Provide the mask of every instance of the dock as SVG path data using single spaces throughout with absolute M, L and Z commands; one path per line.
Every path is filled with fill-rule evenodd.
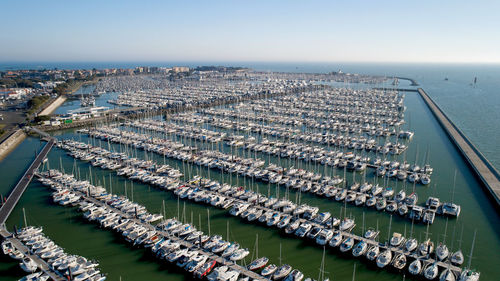
M 257 273 L 247 269 L 247 268 L 213 253 L 194 244 L 177 237 L 165 231 L 161 230 L 157 228 L 151 224 L 144 222 L 137 218 L 120 210 L 109 205 L 99 200 L 79 191 L 73 190 L 71 191 L 85 199 L 85 201 L 93 203 L 95 205 L 102 207 L 115 213 L 124 218 L 127 218 L 143 226 L 151 231 L 155 231 L 159 234 L 173 241 L 177 242 L 183 246 L 190 249 L 202 251 L 201 252 L 205 255 L 209 256 L 210 259 L 215 259 L 219 265 L 224 265 L 228 267 L 233 270 L 240 272 L 241 275 L 251 278 L 253 280 L 267 280 Z
M 55 139 L 51 138 L 46 144 L 42 150 L 38 154 L 36 158 L 25 172 L 22 177 L 11 192 L 5 202 L 0 209 L 0 225 L 4 224 L 14 208 L 27 187 L 29 183 L 30 183 L 35 172 L 39 167 L 43 160 L 47 155 L 49 153 L 55 142 Z
M 500 173 L 496 169 L 476 147 L 448 117 L 427 94 L 422 88 L 418 88 L 418 92 L 423 99 L 455 145 L 461 153 L 482 183 L 485 188 L 490 194 L 498 209 L 500 209 Z
M 38 266 L 40 270 L 50 276 L 51 280 L 58 281 L 62 281 L 66 280 L 66 278 L 57 273 L 53 271 L 45 261 L 36 255 L 31 254 L 28 248 L 20 241 L 14 237 L 7 230 L 2 228 L 0 231 L 1 236 L 6 240 L 11 242 L 14 247 L 26 256 L 30 257 Z

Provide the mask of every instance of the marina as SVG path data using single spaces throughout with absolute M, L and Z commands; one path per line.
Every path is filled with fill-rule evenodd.
M 320 174 L 316 179 L 313 173 L 310 177 L 292 175 L 290 171 L 300 172 L 307 170 L 287 169 L 275 165 L 262 168 L 263 161 L 257 162 L 246 159 L 241 159 L 237 156 L 218 154 L 212 150 L 193 153 L 196 148 L 186 147 L 180 143 L 165 143 L 151 138 L 118 131 L 111 128 L 106 128 L 88 133 L 103 139 L 136 147 L 138 143 L 144 144 L 139 147 L 170 158 L 177 159 L 200 166 L 204 166 L 208 169 L 217 169 L 227 173 L 233 173 L 248 177 L 252 180 L 271 183 L 275 186 L 279 184 L 287 189 L 296 190 L 303 192 L 310 192 L 319 196 L 352 203 L 359 197 L 365 200 L 356 202 L 356 206 L 363 206 L 365 201 L 373 201 L 373 205 L 388 201 L 396 204 L 391 212 L 396 212 L 403 216 L 408 214 L 410 219 L 417 223 L 421 218 L 424 223 L 433 223 L 435 213 L 443 214 L 445 210 L 447 215 L 456 216 L 460 215 L 460 207 L 451 203 L 440 203 L 439 198 L 428 198 L 425 208 L 417 207 L 413 208 L 419 198 L 415 191 L 406 198 L 406 192 L 402 189 L 395 194 L 394 190 L 381 187 L 376 184 L 367 183 L 357 184 L 357 189 L 353 187 L 354 183 L 348 187 L 341 184 L 348 179 L 338 177 L 321 179 Z M 174 150 L 184 150 L 184 153 L 174 153 Z M 377 210 L 385 210 L 387 206 L 383 205 L 383 209 L 377 206 Z M 431 214 L 431 220 L 427 219 L 427 214 Z M 347 198 L 349 194 L 354 197 L 350 200 Z M 454 208 L 456 212 L 451 212 Z M 283 179 L 286 174 L 287 178 Z
M 500 1 L 483 1 L 479 4 L 468 1 L 399 1 L 289 1 L 24 1 L 2 1 L 3 21 L 0 80 L 0 281 L 498 281 L 500 274 L 500 48 L 498 12 Z M 410 20 L 409 14 L 425 14 L 423 21 Z
M 299 218 L 296 214 L 296 209 L 290 209 L 291 202 L 285 200 L 281 205 L 279 200 L 274 200 L 269 204 L 271 198 L 267 198 L 260 194 L 234 187 L 227 187 L 229 191 L 234 190 L 238 195 L 232 199 L 226 199 L 235 195 L 226 195 L 231 193 L 221 193 L 216 190 L 217 183 L 201 179 L 202 184 L 184 183 L 177 183 L 173 181 L 166 183 L 158 183 L 159 175 L 153 172 L 149 172 L 148 174 L 144 174 L 144 178 L 153 177 L 147 181 L 167 190 L 174 190 L 179 198 L 188 198 L 198 202 L 209 203 L 214 206 L 221 207 L 225 209 L 231 208 L 231 215 L 241 216 L 251 221 L 257 220 L 261 222 L 267 223 L 267 226 L 276 225 L 280 228 L 285 229 L 289 234 L 287 225 L 298 224 L 292 231 L 298 236 L 299 228 L 309 224 L 308 230 L 300 237 L 304 237 L 309 231 L 314 231 L 313 228 L 318 228 L 315 236 L 308 235 L 308 238 L 313 238 L 320 233 L 326 231 L 331 233 L 326 240 L 324 240 L 323 245 L 327 243 L 332 239 L 335 227 L 335 233 L 340 236 L 342 240 L 350 238 L 361 243 L 362 242 L 371 247 L 381 248 L 380 252 L 387 249 L 396 255 L 405 255 L 409 259 L 417 260 L 422 263 L 424 268 L 432 264 L 447 270 L 452 271 L 455 276 L 460 276 L 462 270 L 458 267 L 420 255 L 404 249 L 404 247 L 395 247 L 388 242 L 384 244 L 380 244 L 375 240 L 355 235 L 350 232 L 355 225 L 343 227 L 346 221 L 352 221 L 346 218 L 341 224 L 339 219 L 332 217 L 330 224 L 329 216 L 324 219 L 320 219 L 324 222 L 319 224 L 316 215 L 319 209 L 305 205 L 300 206 L 307 215 L 308 209 L 316 211 L 310 215 L 312 219 Z M 144 181 L 143 177 L 137 177 L 137 172 L 130 171 L 126 174 L 132 179 Z M 69 147 L 85 147 L 85 144 L 71 143 Z M 133 166 L 129 166 L 118 169 L 119 174 L 128 169 Z M 85 153 L 86 149 L 78 151 L 73 150 L 72 154 L 77 154 Z M 100 156 L 112 153 L 100 150 Z M 260 214 L 251 219 L 249 217 L 256 213 Z M 284 212 L 287 209 L 293 211 L 293 218 L 291 211 Z M 404 244 L 401 241 L 398 245 Z M 315 243 L 319 243 L 318 238 Z M 270 224 L 272 219 L 274 223 Z M 80 156 L 85 159 L 84 155 Z M 68 143 L 64 146 L 68 147 Z
M 265 257 L 286 272 L 283 276 L 315 277 L 317 270 L 301 261 L 310 254 L 320 259 L 323 244 L 329 253 L 323 257 L 332 269 L 358 261 L 356 276 L 383 274 L 385 280 L 414 279 L 465 278 L 460 275 L 477 276 L 473 267 L 462 260 L 456 265 L 455 254 L 473 252 L 476 265 L 478 253 L 486 250 L 477 244 L 475 252 L 467 247 L 456 247 L 458 232 L 470 215 L 463 202 L 449 193 L 462 183 L 451 176 L 445 185 L 442 179 L 443 168 L 435 159 L 435 144 L 419 151 L 414 145 L 419 142 L 419 122 L 392 124 L 392 129 L 374 127 L 374 134 L 356 125 L 357 121 L 339 123 L 345 131 L 323 126 L 321 120 L 332 116 L 311 115 L 306 124 L 291 125 L 277 120 L 285 113 L 279 109 L 289 107 L 286 103 L 294 93 L 269 97 L 264 94 L 255 99 L 221 105 L 206 109 L 193 109 L 158 117 L 146 110 L 142 118 L 117 122 L 111 119 L 102 119 L 94 126 L 84 129 L 50 133 L 59 140 L 57 146 L 70 151 L 70 156 L 58 148 L 49 154 L 47 165 L 60 167 L 61 171 L 71 171 L 72 176 L 87 180 L 110 194 L 144 202 L 163 217 L 180 218 L 187 224 L 191 212 L 191 224 L 206 233 L 234 232 L 237 242 L 252 255 L 235 264 L 208 252 L 201 254 L 234 272 L 253 279 L 266 278 L 244 268 L 253 261 L 260 264 L 251 248 L 256 235 L 269 238 L 260 241 L 259 257 Z M 83 191 L 73 191 L 79 198 L 68 204 L 81 208 L 91 203 L 108 209 L 107 216 L 128 219 L 143 227 L 176 241 L 168 232 L 157 229 L 155 225 L 113 208 Z M 394 170 L 395 176 L 376 175 L 384 167 L 391 172 L 396 162 L 409 172 L 412 166 L 427 167 L 414 175 L 432 177 L 432 184 L 424 184 L 418 180 L 397 177 L 399 170 Z M 301 121 L 296 117 L 314 113 L 315 91 L 325 91 L 319 88 L 312 91 L 304 91 L 304 97 L 311 97 L 283 120 Z M 406 196 L 418 194 L 404 215 L 397 214 L 398 203 L 407 202 L 405 197 L 397 201 L 396 195 L 404 191 Z M 186 278 L 186 272 L 167 266 L 167 276 L 180 280 Z M 433 242 L 433 254 L 418 253 L 413 246 Z M 272 113 L 260 119 L 244 118 L 272 110 L 266 106 L 277 100 Z M 103 269 L 111 278 L 124 277 L 105 266 L 110 263 L 104 257 Z M 148 249 L 134 250 L 146 253 L 146 262 L 142 266 L 157 262 Z M 294 214 L 295 210 L 316 210 L 310 218 Z M 372 138 L 375 149 L 356 149 L 357 144 L 367 143 Z M 387 143 L 396 144 L 402 151 L 383 152 Z M 195 245 L 179 241 L 188 252 L 197 249 Z M 298 253 L 285 255 L 286 263 L 282 264 L 282 250 Z M 375 200 L 373 207 L 364 205 L 372 196 Z M 102 230 L 94 226 L 76 225 L 74 227 Z M 397 205 L 393 212 L 386 208 L 393 202 Z M 124 247 L 111 243 L 108 247 L 116 249 Z M 469 233 L 463 241 L 466 246 L 471 238 Z M 338 143 L 339 136 L 351 142 Z M 330 131 L 331 141 L 322 134 Z M 356 204 L 357 197 L 367 200 Z M 404 98 L 416 102 L 408 94 Z M 347 277 L 353 273 L 344 272 L 342 276 Z M 208 223 L 201 223 L 202 214 Z M 356 120 L 351 115 L 344 120 Z M 47 192 L 35 190 L 41 196 Z M 481 267 L 481 279 L 486 274 Z M 122 254 L 130 251 L 127 245 Z M 286 175 L 287 181 L 279 183 Z

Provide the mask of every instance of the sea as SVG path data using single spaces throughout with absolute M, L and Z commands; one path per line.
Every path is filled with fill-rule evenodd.
M 337 216 L 347 215 L 355 219 L 357 225 L 353 232 L 360 235 L 368 227 L 379 228 L 381 242 L 386 241 L 395 231 L 422 241 L 429 236 L 435 243 L 444 242 L 453 252 L 461 248 L 467 258 L 465 263 L 481 272 L 481 280 L 496 280 L 500 274 L 500 215 L 465 161 L 419 96 L 409 91 L 405 96 L 406 113 L 405 118 L 407 128 L 416 132 L 405 156 L 408 160 L 422 163 L 425 153 L 434 169 L 431 186 L 415 186 L 421 204 L 430 195 L 462 205 L 462 213 L 458 219 L 438 217 L 430 227 L 366 208 L 360 208 L 307 194 L 301 194 L 301 201 L 316 206 Z M 42 68 L 56 68 L 63 69 L 183 65 L 187 66 L 212 65 L 243 66 L 262 71 L 307 72 L 323 72 L 340 71 L 354 73 L 408 77 L 416 80 L 419 84 L 491 162 L 495 167 L 500 168 L 500 151 L 497 144 L 500 134 L 500 65 L 446 64 L 304 63 L 283 63 L 165 62 L 159 63 L 131 62 L 127 63 L 54 63 L 0 64 L 0 69 Z M 225 211 L 187 201 L 178 201 L 174 195 L 137 182 L 132 183 L 124 178 L 72 158 L 60 149 L 54 148 L 48 156 L 50 168 L 64 169 L 67 173 L 77 173 L 83 178 L 89 178 L 118 194 L 123 194 L 144 205 L 152 212 L 160 213 L 165 202 L 167 217 L 179 216 L 206 232 L 216 233 L 249 249 L 254 258 L 258 248 L 258 256 L 268 256 L 274 264 L 287 263 L 303 271 L 306 276 L 317 280 L 324 250 L 312 241 L 303 241 L 257 224 L 250 224 L 231 216 Z M 99 260 L 101 271 L 108 274 L 108 280 L 191 280 L 186 273 L 164 262 L 158 261 L 146 251 L 127 244 L 117 235 L 85 221 L 75 208 L 58 206 L 51 201 L 51 192 L 34 180 L 28 188 L 7 222 L 7 228 L 24 225 L 23 209 L 29 224 L 43 226 L 45 233 L 68 252 Z M 325 276 L 333 280 L 421 280 L 410 275 L 381 269 L 365 259 L 356 259 L 333 249 L 325 248 Z M 29 137 L 0 163 L 0 173 L 3 183 L 0 187 L 0 193 L 5 196 L 21 176 L 43 144 L 38 138 Z M 0 280 L 19 280 L 24 274 L 16 262 L 0 254 Z M 71 129 L 55 133 L 56 138 L 70 138 L 117 150 L 121 146 L 93 141 Z M 183 169 L 182 163 L 140 151 L 136 156 Z M 252 187 L 258 187 L 260 192 L 283 196 L 285 189 L 252 182 Z M 215 171 L 210 171 L 212 177 L 246 186 L 251 184 L 241 178 L 224 176 Z M 413 186 L 390 180 L 389 185 L 397 190 L 404 189 L 412 192 Z M 68 101 L 61 111 L 79 106 L 76 101 Z M 362 181 L 362 175 L 348 173 L 347 177 Z M 399 88 L 411 87 L 407 81 L 400 80 Z M 278 159 L 265 158 L 268 163 L 277 163 Z M 363 85 L 349 84 L 345 87 L 367 87 Z M 292 191 L 289 195 L 293 201 L 298 195 Z M 367 180 L 381 181 L 367 174 Z M 208 175 L 206 170 L 197 170 L 201 175 Z M 324 168 L 315 166 L 311 168 L 319 171 Z M 474 248 L 471 243 L 476 232 Z M 106 97 L 99 105 L 105 105 Z M 250 256 L 245 262 L 250 263 Z

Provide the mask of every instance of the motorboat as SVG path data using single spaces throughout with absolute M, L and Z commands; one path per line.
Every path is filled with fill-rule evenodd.
M 368 244 L 364 241 L 359 241 L 356 245 L 352 251 L 352 253 L 354 257 L 358 257 L 364 255 L 368 249 Z
M 376 260 L 380 253 L 380 247 L 378 245 L 374 245 L 372 246 L 371 246 L 366 254 L 367 259 L 372 261 Z
M 366 232 L 364 233 L 364 237 L 368 239 L 375 239 L 378 235 L 380 232 L 380 231 L 373 228 L 368 228 Z
M 351 250 L 354 244 L 354 239 L 350 237 L 349 237 L 345 239 L 344 240 L 341 244 L 340 247 L 341 252 L 346 252 L 350 250 Z
M 287 281 L 301 281 L 303 279 L 304 275 L 303 273 L 296 269 L 295 269 L 291 271 L 284 280 Z
M 390 245 L 394 247 L 398 247 L 402 245 L 404 243 L 405 239 L 402 235 L 402 234 L 395 232 L 391 238 L 390 241 Z
M 329 246 L 333 247 L 337 247 L 342 243 L 343 239 L 343 237 L 340 231 L 336 231 L 333 236 L 332 238 L 329 242 Z

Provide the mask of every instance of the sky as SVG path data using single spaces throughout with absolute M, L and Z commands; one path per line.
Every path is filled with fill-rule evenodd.
M 287 1 L 268 0 L 240 1 L 195 0 L 179 1 L 131 1 L 125 0 L 47 1 L 1 0 L 0 5 L 1 14 L 0 41 L 0 62 L 63 61 L 146 61 L 295 62 L 434 62 L 457 63 L 500 63 L 500 1 L 469 0 L 397 1 L 375 0 Z

